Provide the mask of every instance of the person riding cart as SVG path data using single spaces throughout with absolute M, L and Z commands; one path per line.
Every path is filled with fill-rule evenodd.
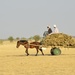
M 45 37 L 50 34 L 52 33 L 52 28 L 51 30 L 50 26 L 47 26 L 48 31 L 45 31 L 43 34 L 44 38 Z

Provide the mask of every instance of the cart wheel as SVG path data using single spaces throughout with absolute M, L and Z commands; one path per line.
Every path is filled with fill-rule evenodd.
M 61 54 L 61 50 L 59 48 L 53 47 L 55 48 L 52 48 L 50 52 L 51 52 L 51 55 L 60 55 Z

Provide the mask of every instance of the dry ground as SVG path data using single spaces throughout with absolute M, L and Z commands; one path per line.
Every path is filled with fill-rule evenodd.
M 17 50 L 16 45 L 16 43 L 11 43 L 7 42 L 9 43 L 5 43 L 2 45 L 0 45 L 0 75 L 75 75 L 75 48 L 71 48 L 67 49 L 68 48 L 64 49 L 66 48 L 61 48 L 62 52 L 62 54 L 57 56 L 52 56 L 50 53 L 50 48 L 47 48 L 47 50 L 44 50 L 45 55 L 43 57 L 40 52 L 39 52 L 38 56 L 35 56 L 36 50 L 34 49 L 29 49 L 29 51 L 30 55 L 28 56 L 26 56 L 25 52 L 24 54 L 25 48 L 22 46 L 20 46 Z

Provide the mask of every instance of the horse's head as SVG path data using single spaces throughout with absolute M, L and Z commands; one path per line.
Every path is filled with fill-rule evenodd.
M 17 41 L 16 49 L 17 48 L 21 45 L 25 46 L 28 42 L 27 40 L 21 40 Z
M 20 46 L 20 41 L 17 41 L 16 49 L 17 48 Z

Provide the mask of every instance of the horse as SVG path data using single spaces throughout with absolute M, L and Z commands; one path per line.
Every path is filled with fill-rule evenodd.
M 36 48 L 37 53 L 34 55 L 37 56 L 40 49 L 41 52 L 43 56 L 44 54 L 42 50 L 41 43 L 39 42 L 32 42 L 30 43 L 26 40 L 20 40 L 18 41 L 17 42 L 16 48 L 19 48 L 20 45 L 22 45 L 26 48 L 25 52 L 27 55 L 28 56 L 29 55 L 28 50 L 28 48 Z

